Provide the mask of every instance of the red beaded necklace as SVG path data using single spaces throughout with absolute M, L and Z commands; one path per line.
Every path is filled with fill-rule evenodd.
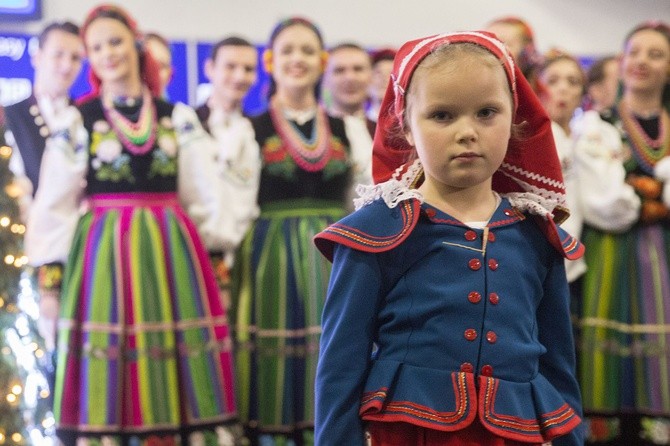
M 310 140 L 306 140 L 303 134 L 297 129 L 293 123 L 288 120 L 280 109 L 275 98 L 271 98 L 269 109 L 272 122 L 282 141 L 285 148 L 298 166 L 307 171 L 311 172 L 315 172 L 323 169 L 330 159 L 331 155 L 331 147 L 330 140 L 331 132 L 326 114 L 322 107 L 317 107 L 312 133 Z
M 657 138 L 653 139 L 649 137 L 625 102 L 622 100 L 618 106 L 618 113 L 621 118 L 624 129 L 627 133 L 633 155 L 643 169 L 649 173 L 653 173 L 654 167 L 657 162 L 664 157 L 670 154 L 670 131 L 667 130 L 670 126 L 670 117 L 667 111 L 663 107 L 659 119 L 659 130 Z
M 142 104 L 139 113 L 139 117 L 137 122 L 133 122 L 127 118 L 114 107 L 111 99 L 103 95 L 102 105 L 105 116 L 110 125 L 123 145 L 132 153 L 136 155 L 142 155 L 151 150 L 154 145 L 157 132 L 157 120 L 155 106 L 151 96 L 146 88 L 143 92 Z

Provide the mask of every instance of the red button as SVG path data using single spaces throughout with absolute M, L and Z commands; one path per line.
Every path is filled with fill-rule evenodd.
M 486 338 L 488 342 L 492 344 L 496 342 L 497 340 L 497 334 L 493 331 L 488 331 L 486 335 Z
M 494 259 L 489 259 L 488 264 L 489 268 L 494 271 L 497 270 L 498 266 L 498 261 Z
M 513 209 L 506 209 L 502 212 L 507 216 L 511 216 L 515 214 L 515 213 Z
M 489 300 L 493 305 L 497 305 L 498 304 L 500 299 L 497 293 L 493 292 L 489 294 Z
M 464 235 L 465 239 L 469 241 L 473 241 L 476 240 L 477 236 L 476 232 L 472 230 L 467 230 Z
M 489 232 L 488 235 L 488 241 L 490 242 L 494 242 L 496 239 L 496 237 L 494 233 L 493 232 Z
M 475 304 L 481 301 L 482 296 L 481 295 L 481 294 L 475 291 L 473 291 L 468 294 L 468 299 L 471 303 Z
M 426 215 L 430 218 L 434 217 L 436 215 L 436 211 L 432 209 L 426 209 L 425 212 Z
M 474 370 L 474 368 L 472 364 L 468 362 L 463 362 L 465 363 L 461 364 L 460 369 L 461 372 L 472 373 Z
M 464 333 L 465 340 L 466 339 L 470 341 L 474 341 L 477 337 L 477 333 L 476 330 L 472 329 L 466 329 Z
M 475 271 L 480 269 L 482 264 L 480 259 L 471 259 L 468 263 L 468 265 L 470 269 Z
M 493 370 L 492 366 L 488 365 L 484 365 L 481 370 L 481 375 L 486 376 L 492 376 L 493 374 Z

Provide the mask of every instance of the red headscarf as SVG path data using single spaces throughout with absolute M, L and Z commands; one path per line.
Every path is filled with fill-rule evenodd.
M 521 139 L 511 138 L 502 166 L 493 174 L 493 189 L 503 195 L 508 196 L 514 204 L 547 218 L 552 217 L 557 222 L 563 221 L 569 215 L 565 207 L 565 187 L 551 129 L 551 122 L 530 85 L 514 62 L 505 45 L 492 34 L 484 31 L 474 31 L 436 35 L 407 42 L 399 49 L 394 61 L 392 77 L 382 103 L 373 146 L 373 176 L 376 184 L 393 178 L 398 179 L 408 169 L 407 161 L 413 157 L 415 150 L 404 137 L 398 137 L 398 129 L 402 127 L 406 101 L 406 95 L 413 73 L 422 60 L 436 48 L 445 44 L 464 43 L 474 43 L 488 50 L 502 62 L 514 100 L 513 124 L 524 124 L 524 135 Z

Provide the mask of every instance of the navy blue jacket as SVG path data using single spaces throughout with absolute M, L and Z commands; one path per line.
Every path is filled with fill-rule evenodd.
M 443 431 L 460 431 L 478 417 L 486 429 L 501 437 L 527 442 L 553 441 L 555 445 L 582 445 L 581 400 L 575 374 L 575 356 L 569 308 L 569 294 L 563 258 L 579 256 L 584 251 L 580 243 L 554 225 L 535 221 L 535 217 L 523 214 L 504 199 L 485 229 L 473 229 L 435 208 L 411 199 L 390 210 L 380 199 L 345 218 L 315 237 L 315 243 L 334 263 L 325 308 L 316 386 L 316 445 L 363 445 L 365 420 L 405 422 Z

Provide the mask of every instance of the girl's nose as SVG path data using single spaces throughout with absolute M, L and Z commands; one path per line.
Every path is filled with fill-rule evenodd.
M 472 125 L 466 118 L 460 126 L 456 133 L 456 141 L 460 144 L 465 144 L 470 143 L 476 141 L 477 137 L 477 133 Z

